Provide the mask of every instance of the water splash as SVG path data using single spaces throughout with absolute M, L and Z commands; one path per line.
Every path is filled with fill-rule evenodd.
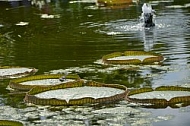
M 155 11 L 151 8 L 153 7 L 149 4 L 148 3 L 144 3 L 142 7 L 142 10 L 143 14 L 142 12 L 140 19 L 143 21 L 144 25 L 143 23 L 144 27 L 150 27 L 155 26 L 155 13 L 154 15 Z

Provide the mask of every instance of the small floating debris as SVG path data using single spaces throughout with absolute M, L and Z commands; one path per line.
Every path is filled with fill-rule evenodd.
M 125 86 L 116 84 L 106 84 L 90 81 L 84 83 L 84 81 L 80 80 L 78 80 L 78 82 L 74 84 L 75 83 L 71 84 L 67 83 L 57 86 L 56 85 L 48 88 L 46 87 L 36 87 L 32 89 L 27 93 L 25 97 L 25 101 L 26 103 L 30 103 L 42 105 L 74 105 L 93 104 L 104 103 L 116 101 L 121 100 L 123 100 L 127 93 L 127 89 Z
M 150 52 L 140 51 L 125 51 L 124 53 L 120 52 L 116 52 L 106 55 L 102 57 L 103 62 L 109 64 L 157 64 L 163 61 L 164 59 L 164 57 L 160 54 Z
M 22 123 L 18 121 L 8 120 L 0 120 L 0 125 L 3 126 L 23 126 L 23 124 Z
M 174 86 L 163 86 L 159 87 L 155 88 L 157 89 L 148 88 L 144 88 L 133 90 L 128 94 L 128 99 L 130 102 L 141 103 L 145 106 L 151 106 L 157 108 L 165 108 L 168 106 L 175 108 L 173 107 L 179 107 L 178 104 L 181 104 L 182 106 L 186 106 L 190 105 L 190 88 Z
M 29 22 L 20 22 L 14 25 L 20 26 L 24 26 L 29 24 Z
M 52 15 L 46 14 L 42 14 L 41 17 L 42 18 L 50 19 L 53 18 L 60 18 L 60 15 Z
M 59 74 L 50 74 L 48 75 L 37 75 L 26 77 L 15 79 L 10 81 L 9 86 L 10 88 L 20 90 L 29 90 L 34 87 L 39 86 L 46 87 L 50 86 L 63 84 L 68 83 L 75 83 L 76 81 L 77 80 L 81 78 L 79 76 L 74 74 L 66 75 L 66 76 Z M 66 78 L 65 79 L 64 81 L 60 81 L 59 77 L 60 78 L 64 76 Z
M 11 78 L 19 78 L 25 76 L 27 76 L 33 74 L 37 72 L 37 69 L 33 68 L 18 67 L 4 66 L 0 66 L 0 79 Z

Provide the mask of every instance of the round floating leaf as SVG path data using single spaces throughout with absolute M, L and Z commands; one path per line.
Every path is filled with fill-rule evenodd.
M 37 69 L 33 68 L 19 67 L 4 66 L 0 66 L 0 79 L 11 78 L 17 78 L 30 75 L 36 73 L 37 71 Z
M 99 0 L 96 2 L 100 5 L 108 6 L 113 5 L 119 5 L 132 3 L 132 0 Z
M 155 89 L 147 88 L 145 88 L 138 89 L 131 91 L 128 95 L 128 100 L 131 102 L 142 103 L 145 105 L 147 104 L 153 107 L 160 108 L 164 108 L 168 106 L 173 107 L 178 107 L 177 104 L 182 104 L 182 106 L 185 106 L 190 105 L 190 88 L 174 86 L 162 86 Z
M 103 103 L 121 100 L 126 96 L 127 92 L 127 88 L 124 86 L 116 84 L 105 84 L 92 81 L 91 81 L 84 83 L 84 81 L 80 80 L 79 80 L 75 83 L 67 83 L 59 85 L 57 85 L 49 87 L 36 87 L 32 89 L 26 94 L 25 98 L 25 102 L 30 103 L 44 105 L 77 105 L 88 104 Z
M 62 84 L 70 82 L 74 82 L 79 79 L 81 78 L 77 75 L 73 74 L 74 75 L 70 74 L 68 75 L 54 74 L 50 74 L 48 75 L 37 75 L 31 76 L 20 78 L 14 79 L 10 81 L 9 86 L 11 88 L 19 90 L 27 90 L 25 91 L 29 90 L 34 87 L 39 86 L 45 87 L 49 86 Z
M 23 126 L 23 124 L 22 123 L 18 121 L 8 120 L 0 120 L 0 126 Z
M 113 53 L 106 55 L 102 57 L 103 62 L 109 64 L 153 64 L 158 63 L 164 60 L 164 57 L 161 55 L 156 53 L 141 51 L 125 51 L 124 53 L 118 52 Z

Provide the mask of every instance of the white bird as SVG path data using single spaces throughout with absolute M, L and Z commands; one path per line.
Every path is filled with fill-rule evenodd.
M 68 73 L 65 73 L 65 75 L 59 78 L 59 82 L 60 81 L 62 82 L 66 80 L 66 75 L 67 77 Z

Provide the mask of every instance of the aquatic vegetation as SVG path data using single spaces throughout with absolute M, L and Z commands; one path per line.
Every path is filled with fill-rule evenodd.
M 26 103 L 30 103 L 42 105 L 74 105 L 93 104 L 97 104 L 111 102 L 122 100 L 123 100 L 127 93 L 127 88 L 124 86 L 116 84 L 107 84 L 90 81 L 85 82 L 82 80 L 78 80 L 77 82 L 73 83 L 69 82 L 64 84 L 57 85 L 49 87 L 35 87 L 28 92 L 25 97 L 25 101 Z
M 15 40 L 12 45 L 8 47 L 5 41 L 6 50 L 11 50 L 11 54 L 1 50 L 1 63 L 5 65 L 8 64 L 22 64 L 30 66 L 38 66 L 40 73 L 49 71 L 60 73 L 67 70 L 71 73 L 79 73 L 82 78 L 87 79 L 100 80 L 105 83 L 119 83 L 117 84 L 131 83 L 126 87 L 153 87 L 163 85 L 180 84 L 182 85 L 190 80 L 188 75 L 189 69 L 185 72 L 178 68 L 175 75 L 169 73 L 175 73 L 171 71 L 172 63 L 185 69 L 183 64 L 189 64 L 189 50 L 188 46 L 189 34 L 189 13 L 187 9 L 166 9 L 167 5 L 172 5 L 178 3 L 178 1 L 166 3 L 161 3 L 157 6 L 153 5 L 158 11 L 156 28 L 148 30 L 138 23 L 138 17 L 141 2 L 137 4 L 131 4 L 129 8 L 125 7 L 122 9 L 115 10 L 98 8 L 98 10 L 84 10 L 84 8 L 94 4 L 87 4 L 79 3 L 70 5 L 71 1 L 50 1 L 43 1 L 45 5 L 40 10 L 33 6 L 27 7 L 26 3 L 21 1 L 11 2 L 13 4 L 9 4 L 0 5 L 1 11 L 6 7 L 13 8 L 8 11 L 2 11 L 2 33 L 9 31 L 13 32 L 12 36 Z M 173 114 L 174 109 L 170 112 L 170 106 L 165 109 L 150 109 L 154 111 L 162 111 L 156 114 L 160 117 L 153 117 L 156 115 L 146 109 L 141 109 L 142 106 L 134 107 L 132 103 L 130 109 L 127 101 L 123 101 L 118 104 L 117 103 L 112 106 L 101 106 L 101 108 L 94 107 L 90 108 L 85 106 L 56 106 L 59 110 L 48 111 L 45 102 L 42 106 L 28 107 L 19 109 L 18 104 L 23 104 L 23 98 L 17 99 L 18 95 L 8 96 L 6 89 L 8 78 L 1 83 L 1 94 L 0 119 L 7 119 L 20 120 L 27 125 L 42 125 L 46 126 L 57 125 L 137 125 L 154 125 L 151 123 L 156 123 L 162 119 L 165 124 L 171 116 L 163 115 L 163 110 L 168 114 Z M 94 64 L 93 61 L 111 51 L 122 51 L 126 49 L 149 50 L 158 51 L 164 55 L 167 59 L 162 66 L 158 65 L 154 70 L 152 65 L 145 65 L 141 63 L 138 65 L 123 65 L 115 65 Z M 62 79 L 63 82 L 59 81 L 60 78 L 49 78 L 45 79 L 25 81 L 18 83 L 24 85 L 42 85 L 54 86 L 75 79 Z M 61 14 L 60 20 L 48 19 L 40 19 L 42 13 L 53 14 Z M 176 112 L 177 120 L 173 120 L 170 122 L 184 123 L 189 122 L 185 120 L 180 112 Z M 25 27 L 15 26 L 15 22 L 27 20 L 31 24 Z M 141 62 L 150 56 L 145 55 L 140 57 L 138 56 L 122 56 L 118 58 L 138 58 Z M 40 98 L 49 97 L 44 93 L 63 90 L 61 89 L 56 89 L 38 93 L 46 95 Z M 84 91 L 92 89 L 98 91 L 97 87 L 91 87 L 83 86 Z M 180 95 L 179 99 L 173 95 L 174 99 L 170 98 L 170 102 L 175 102 L 182 99 Z M 149 88 L 141 90 L 141 95 L 145 90 L 156 93 L 153 88 Z M 82 87 L 69 88 L 68 92 L 74 92 Z M 134 69 L 133 67 L 137 67 L 137 71 L 132 72 L 127 69 Z M 156 101 L 163 103 L 169 102 L 165 99 Z M 55 69 L 62 69 L 59 71 L 52 71 Z M 118 59 L 114 57 L 109 59 L 114 60 Z M 12 109 L 5 106 L 14 106 Z M 102 87 L 102 91 L 108 88 Z M 178 120 L 178 114 L 182 120 Z M 49 18 L 54 16 L 48 14 Z M 95 97 L 96 98 L 96 93 L 92 92 Z M 22 4 L 24 8 L 19 8 Z M 172 80 L 171 84 L 167 80 Z M 171 89 L 167 89 L 170 94 Z M 76 98 L 77 94 L 72 97 Z M 65 98 L 68 103 L 69 99 Z M 181 1 L 179 5 L 183 5 Z M 176 78 L 180 75 L 181 78 Z M 147 1 L 150 3 L 153 1 Z M 151 56 L 154 58 L 157 56 Z M 33 94 L 36 96 L 39 94 Z M 177 111 L 181 109 L 175 109 Z M 147 110 L 147 113 L 143 113 Z
M 119 52 L 115 52 L 110 54 L 104 55 L 102 58 L 103 62 L 109 64 L 153 64 L 161 62 L 165 59 L 164 58 L 161 54 L 159 54 L 151 52 L 139 51 L 126 51 L 123 53 Z
M 130 102 L 141 103 L 146 106 L 151 107 L 162 108 L 162 107 L 164 108 L 168 106 L 173 107 L 179 107 L 179 103 L 181 107 L 182 106 L 186 106 L 190 105 L 190 88 L 174 86 L 162 86 L 154 89 L 150 88 L 142 88 L 134 90 L 133 89 L 130 93 L 129 91 L 128 97 Z
M 18 121 L 8 120 L 0 120 L 0 125 L 3 126 L 23 126 L 23 124 L 22 123 Z
M 132 0 L 98 0 L 97 2 L 99 6 L 103 6 L 101 5 L 105 6 L 116 5 L 128 4 L 132 3 Z
M 0 79 L 9 78 L 21 78 L 19 77 L 27 76 L 33 74 L 37 72 L 37 69 L 33 68 L 20 67 L 6 66 L 0 66 Z
M 18 90 L 24 90 L 26 91 L 32 89 L 33 87 L 40 86 L 46 87 L 49 86 L 62 84 L 70 82 L 68 83 L 75 83 L 75 81 L 80 79 L 80 77 L 78 75 L 74 74 L 63 75 L 61 74 L 49 74 L 47 75 L 37 75 L 31 76 L 20 78 L 14 79 L 10 81 L 9 86 L 11 88 Z M 59 80 L 61 79 L 63 78 L 63 76 L 65 80 Z

